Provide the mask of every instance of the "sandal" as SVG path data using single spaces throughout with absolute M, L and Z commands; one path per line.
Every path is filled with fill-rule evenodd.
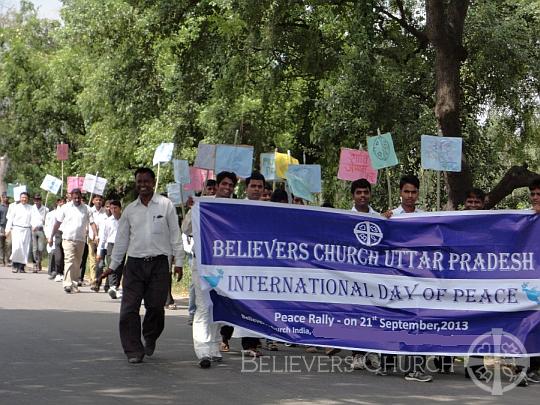
M 230 350 L 229 344 L 224 342 L 221 342 L 220 347 L 220 352 L 229 352 Z
M 247 349 L 249 350 L 244 350 L 243 353 L 252 357 L 257 358 L 262 356 L 262 354 L 259 350 Z

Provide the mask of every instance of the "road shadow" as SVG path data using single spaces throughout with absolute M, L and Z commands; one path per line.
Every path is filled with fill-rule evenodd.
M 176 404 L 180 403 L 197 404 L 284 404 L 303 403 L 326 404 L 376 403 L 393 404 L 441 403 L 480 404 L 507 403 L 508 397 L 493 397 L 477 388 L 463 377 L 462 370 L 450 375 L 437 375 L 435 382 L 428 384 L 407 382 L 399 375 L 380 377 L 365 371 L 351 371 L 345 359 L 351 353 L 343 351 L 338 359 L 331 360 L 322 353 L 308 355 L 303 348 L 288 348 L 281 345 L 279 352 L 265 352 L 266 356 L 256 361 L 241 355 L 238 338 L 233 340 L 231 353 L 225 354 L 223 363 L 215 365 L 207 371 L 197 367 L 192 346 L 191 331 L 184 311 L 168 311 L 165 332 L 159 340 L 155 355 L 138 365 L 128 364 L 120 346 L 117 329 L 118 315 L 110 312 L 86 312 L 70 310 L 14 310 L 0 309 L 0 350 L 0 404 L 28 404 Z M 540 392 L 538 387 L 517 388 L 509 394 L 515 404 L 532 402 L 533 395 Z

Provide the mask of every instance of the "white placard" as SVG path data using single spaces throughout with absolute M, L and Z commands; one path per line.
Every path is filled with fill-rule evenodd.
M 157 148 L 154 154 L 153 160 L 153 164 L 154 166 L 158 164 L 159 163 L 163 163 L 168 162 L 171 160 L 173 152 L 174 147 L 174 143 L 161 143 Z
M 181 184 L 177 183 L 169 183 L 167 186 L 167 192 L 168 198 L 172 201 L 174 205 L 180 205 L 181 197 L 183 204 L 186 204 L 189 197 L 192 196 L 192 198 L 195 194 L 193 190 L 188 190 L 182 189 L 182 195 L 180 195 L 180 190 Z
M 24 192 L 27 192 L 27 186 L 25 185 L 22 185 L 14 187 L 13 191 L 14 197 L 14 201 L 18 202 L 19 200 L 20 202 L 20 194 Z
M 91 174 L 86 174 L 83 185 L 83 189 L 93 194 L 103 196 L 104 192 L 107 181 L 105 178 L 97 177 Z
M 51 175 L 47 174 L 44 179 L 40 187 L 42 189 L 46 191 L 56 195 L 60 189 L 62 185 L 62 180 L 55 177 Z

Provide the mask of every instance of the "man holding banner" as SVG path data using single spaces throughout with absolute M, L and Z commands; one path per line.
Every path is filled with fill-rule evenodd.
M 423 212 L 423 211 L 417 208 L 416 205 L 419 195 L 420 182 L 417 176 L 413 175 L 406 175 L 401 178 L 400 183 L 400 196 L 401 202 L 400 206 L 383 214 L 387 218 L 394 216 Z M 424 372 L 426 365 L 427 356 L 417 355 L 405 356 L 406 363 L 405 367 L 407 371 L 404 378 L 409 381 L 428 382 L 432 381 L 433 377 Z M 382 354 L 382 361 L 383 369 L 379 374 L 384 375 L 386 371 L 384 368 L 389 361 L 389 355 Z M 394 355 L 394 360 L 397 360 Z
M 354 204 L 351 210 L 354 212 L 366 213 L 375 214 L 379 213 L 373 209 L 370 204 L 371 196 L 371 185 L 367 179 L 361 178 L 363 179 L 358 179 L 352 182 L 351 187 L 351 192 Z
M 383 214 L 387 219 L 394 215 L 398 215 L 416 213 L 420 213 L 424 211 L 416 207 L 416 205 L 419 195 L 420 182 L 417 176 L 413 175 L 406 175 L 401 178 L 399 188 L 400 186 L 400 193 L 401 205 L 394 209 L 384 212 Z
M 213 322 L 211 317 L 207 295 L 203 293 L 199 274 L 197 270 L 196 260 L 193 260 L 192 273 L 192 278 L 195 290 L 196 309 L 192 325 L 194 349 L 201 368 L 210 368 L 212 361 L 221 361 L 222 357 L 220 351 L 219 324 Z M 217 175 L 216 181 L 217 185 L 215 198 L 230 198 L 232 195 L 237 182 L 237 177 L 235 173 L 223 171 Z M 187 214 L 182 224 L 182 232 L 189 236 L 193 236 L 192 221 L 193 208 Z

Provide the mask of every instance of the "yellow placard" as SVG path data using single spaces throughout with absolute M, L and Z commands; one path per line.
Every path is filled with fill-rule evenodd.
M 286 173 L 290 164 L 299 165 L 299 160 L 285 153 L 275 152 L 275 160 L 276 176 L 280 178 L 287 179 Z

